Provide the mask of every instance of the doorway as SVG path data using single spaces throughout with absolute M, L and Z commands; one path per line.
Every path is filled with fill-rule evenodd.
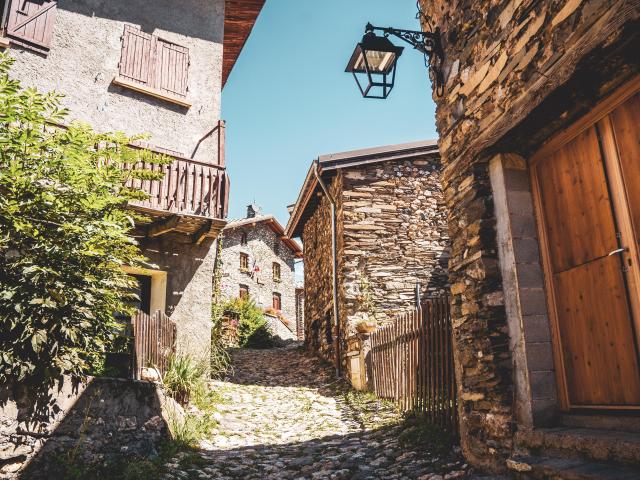
M 639 354 L 640 308 L 640 259 L 638 255 L 640 234 L 640 76 L 625 85 L 576 123 L 547 142 L 530 160 L 531 178 L 543 259 L 549 311 L 552 327 L 556 371 L 562 408 L 566 411 L 585 409 L 618 410 L 640 410 L 640 358 Z

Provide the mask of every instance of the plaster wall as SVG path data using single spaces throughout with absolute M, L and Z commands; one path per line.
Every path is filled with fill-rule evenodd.
M 208 360 L 210 349 L 211 315 L 213 275 L 216 251 L 216 240 L 207 237 L 200 245 L 195 244 L 190 237 L 179 234 L 170 233 L 154 239 L 145 240 L 142 244 L 142 250 L 156 270 L 167 272 L 166 279 L 166 312 L 177 325 L 177 352 L 187 353 L 198 359 Z
M 54 90 L 65 95 L 63 103 L 70 111 L 69 120 L 77 119 L 88 123 L 99 131 L 123 131 L 129 134 L 150 133 L 149 143 L 206 162 L 217 163 L 217 134 L 206 136 L 216 125 L 220 115 L 221 77 L 223 48 L 224 0 L 186 0 L 180 3 L 170 0 L 59 0 L 50 53 L 46 57 L 13 44 L 8 51 L 15 61 L 11 74 L 26 86 L 35 87 L 42 91 Z M 189 49 L 188 91 L 187 98 L 193 105 L 188 109 L 150 96 L 112 85 L 113 78 L 117 75 L 121 52 L 121 38 L 125 24 L 132 25 Z

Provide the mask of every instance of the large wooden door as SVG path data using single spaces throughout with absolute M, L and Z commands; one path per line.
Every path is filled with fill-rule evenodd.
M 630 409 L 640 408 L 640 362 L 637 331 L 640 317 L 640 278 L 637 240 L 640 233 L 640 93 L 630 97 L 610 105 L 610 110 L 599 110 L 591 122 L 583 121 L 549 142 L 531 160 L 531 173 L 544 261 L 559 387 L 565 409 L 583 408 Z

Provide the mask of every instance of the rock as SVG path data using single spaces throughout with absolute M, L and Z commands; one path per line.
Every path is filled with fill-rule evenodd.
M 466 475 L 459 450 L 439 459 L 420 446 L 399 448 L 397 438 L 403 429 L 402 417 L 393 404 L 369 397 L 348 402 L 344 395 L 350 387 L 334 378 L 332 368 L 297 349 L 253 350 L 233 350 L 234 376 L 227 382 L 213 382 L 211 387 L 223 397 L 217 433 L 200 442 L 200 454 L 189 467 L 190 456 L 177 456 L 167 463 L 168 475 L 163 478 L 209 478 L 255 480 L 310 480 L 402 480 L 412 478 L 427 480 L 445 480 L 443 475 L 428 473 L 436 471 L 457 479 L 461 471 Z
M 157 383 L 161 383 L 162 380 L 159 372 L 156 368 L 150 367 L 143 367 L 141 370 L 141 377 L 140 375 L 141 380 Z

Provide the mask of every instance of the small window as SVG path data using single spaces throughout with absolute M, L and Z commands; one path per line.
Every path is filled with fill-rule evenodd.
M 138 28 L 125 24 L 122 40 L 121 58 L 119 65 L 119 74 L 114 80 L 114 84 L 154 96 L 187 107 L 191 105 L 186 102 L 189 59 L 189 50 L 185 47 L 169 42 L 154 35 L 143 32 Z
M 240 253 L 240 270 L 246 273 L 249 269 L 249 258 L 248 254 L 244 253 Z
M 239 287 L 239 298 L 243 300 L 248 300 L 249 298 L 249 287 L 246 285 L 242 285 L 242 283 Z
M 6 35 L 11 38 L 11 42 L 40 53 L 47 54 L 50 48 L 53 35 L 53 30 L 57 7 L 57 1 L 39 0 L 13 0 L 9 8 L 6 29 Z
M 248 242 L 247 238 L 247 234 L 246 232 L 242 232 L 241 235 L 240 242 L 242 246 L 246 246 Z
M 281 309 L 281 294 L 279 293 L 273 292 L 273 301 L 272 306 L 275 310 L 280 311 Z
M 273 280 L 277 282 L 281 281 L 281 267 L 279 263 L 275 262 L 274 262 L 272 266 L 273 274 Z

